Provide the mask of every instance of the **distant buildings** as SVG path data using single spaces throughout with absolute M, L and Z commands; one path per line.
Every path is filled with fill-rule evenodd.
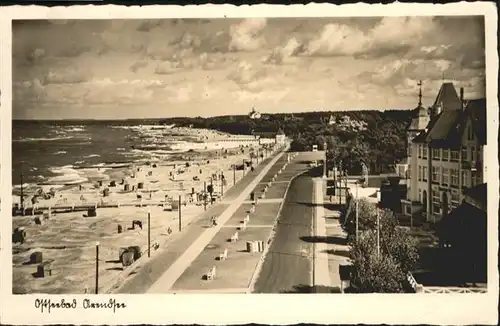
M 276 143 L 279 146 L 285 145 L 286 143 L 286 136 L 284 132 L 280 127 L 275 137 Z
M 450 211 L 458 207 L 464 198 L 463 190 L 483 183 L 486 169 L 484 162 L 484 147 L 486 143 L 486 99 L 464 100 L 463 95 L 463 88 L 461 88 L 459 97 L 452 83 L 443 83 L 432 107 L 428 110 L 423 107 L 421 101 L 421 90 L 419 94 L 419 104 L 415 110 L 416 116 L 412 121 L 408 129 L 408 167 L 406 172 L 407 182 L 407 197 L 401 201 L 403 214 L 409 216 L 422 216 L 428 221 L 435 222 L 448 215 Z
M 255 108 L 253 107 L 249 114 L 250 119 L 260 119 L 261 117 L 261 113 L 255 110 Z
M 367 130 L 367 123 L 364 121 L 360 121 L 353 119 L 346 115 L 341 117 L 342 118 L 337 119 L 332 115 L 330 115 L 329 120 L 328 118 L 327 124 L 331 126 L 335 125 L 338 130 L 355 132 Z M 322 120 L 325 121 L 327 120 Z
M 328 125 L 334 125 L 336 123 L 335 119 L 333 115 L 330 115 L 328 122 Z

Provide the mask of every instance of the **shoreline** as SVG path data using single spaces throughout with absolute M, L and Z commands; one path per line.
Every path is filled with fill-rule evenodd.
M 147 247 L 146 235 L 148 226 L 145 219 L 147 211 L 151 211 L 151 243 L 158 242 L 161 248 L 172 237 L 167 233 L 170 228 L 175 235 L 178 221 L 178 210 L 166 211 L 164 208 L 168 198 L 170 203 L 174 203 L 178 196 L 182 196 L 182 218 L 187 227 L 204 210 L 197 194 L 202 193 L 204 181 L 208 186 L 210 178 L 217 177 L 211 182 L 214 186 L 214 193 L 220 193 L 219 187 L 229 189 L 233 184 L 232 164 L 242 164 L 244 159 L 249 160 L 249 150 L 245 147 L 245 153 L 241 153 L 241 149 L 236 148 L 216 159 L 217 152 L 192 153 L 190 160 L 171 160 L 153 163 L 153 160 L 131 164 L 133 168 L 106 169 L 102 174 L 107 176 L 102 187 L 91 188 L 92 181 L 82 183 L 90 189 L 79 190 L 80 185 L 62 186 L 55 193 L 67 198 L 67 203 L 78 201 L 78 196 L 86 196 L 90 202 L 104 199 L 108 201 L 118 200 L 122 202 L 123 206 L 112 208 L 98 208 L 97 217 L 82 217 L 82 211 L 72 211 L 57 213 L 45 219 L 38 214 L 13 218 L 13 228 L 24 227 L 28 234 L 24 244 L 13 244 L 13 265 L 14 291 L 21 293 L 57 293 L 62 287 L 66 291 L 82 293 L 84 285 L 89 285 L 87 279 L 92 280 L 95 255 L 95 241 L 101 242 L 103 260 L 101 273 L 103 286 L 124 271 L 118 256 L 119 248 L 137 244 L 146 255 Z M 37 251 L 43 252 L 43 260 L 51 262 L 55 277 L 38 278 L 33 274 L 37 270 L 36 265 L 29 263 L 30 255 Z M 128 192 L 117 189 L 125 186 L 118 180 L 120 176 L 132 185 L 143 183 L 143 188 Z M 118 187 L 109 187 L 109 197 L 103 197 L 102 192 L 113 179 Z M 139 228 L 130 229 L 134 219 L 142 220 L 144 230 Z M 234 172 L 235 183 L 243 177 L 242 170 L 238 170 Z M 59 205 L 52 200 L 40 200 L 40 204 L 52 204 L 55 209 Z M 218 169 L 225 175 L 226 183 L 218 181 Z M 117 225 L 123 225 L 123 232 L 117 232 Z M 173 181 L 170 172 L 185 170 L 173 176 Z M 41 225 L 34 222 L 38 218 L 42 220 Z M 136 194 L 141 194 L 143 198 L 139 201 Z M 43 215 L 47 216 L 47 211 L 40 211 Z M 196 196 L 189 195 L 194 189 Z M 196 175 L 199 180 L 192 180 Z M 148 175 L 151 170 L 152 176 Z

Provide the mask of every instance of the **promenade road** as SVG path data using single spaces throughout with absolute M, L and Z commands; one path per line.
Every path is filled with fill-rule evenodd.
M 282 210 L 279 217 L 275 235 L 254 286 L 254 293 L 307 293 L 312 292 L 312 281 L 313 246 L 314 242 L 313 231 L 313 174 L 318 174 L 319 170 L 306 172 L 308 168 L 306 162 L 308 158 L 307 154 L 301 153 L 289 167 L 296 169 L 298 164 L 304 172 L 292 181 L 288 190 Z
M 181 233 L 175 235 L 168 244 L 166 248 L 160 249 L 161 251 L 153 256 L 149 261 L 145 262 L 137 272 L 114 289 L 113 293 L 133 294 L 146 293 L 151 287 L 164 273 L 185 251 L 206 230 L 211 216 L 219 216 L 230 206 L 230 202 L 239 197 L 249 186 L 254 180 L 268 165 L 272 161 L 274 157 L 269 157 L 256 167 L 255 172 L 249 172 L 235 185 L 230 188 L 224 195 L 223 201 L 212 206 L 207 206 L 207 211 L 203 213 L 193 221 L 190 225 L 185 227 Z M 237 171 L 237 173 L 242 173 L 242 171 Z
M 210 242 L 213 238 L 238 209 L 242 203 L 249 196 L 251 192 L 283 154 L 283 152 L 274 157 L 258 171 L 254 178 L 242 189 L 238 195 L 228 195 L 226 199 L 228 201 L 234 198 L 229 206 L 225 207 L 218 215 L 218 220 L 219 226 L 208 228 L 201 226 L 197 228 L 202 231 L 199 235 L 184 251 L 164 272 L 148 290 L 147 293 L 163 293 L 168 292 L 177 280 Z

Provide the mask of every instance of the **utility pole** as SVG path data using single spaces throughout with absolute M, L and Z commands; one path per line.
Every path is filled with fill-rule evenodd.
M 358 224 L 359 218 L 359 209 L 358 192 L 358 182 L 356 182 L 356 216 L 355 214 L 356 220 L 356 242 L 358 241 L 359 229 L 359 222 Z
M 152 257 L 151 256 L 150 254 L 151 244 L 150 224 L 150 220 L 151 214 L 149 210 L 148 211 L 148 258 Z
M 96 262 L 95 279 L 95 294 L 98 294 L 99 284 L 99 247 L 100 243 L 98 242 L 96 242 L 96 259 L 95 264 Z
M 23 181 L 23 177 L 22 166 L 21 164 L 20 180 L 21 184 L 20 191 L 20 203 L 21 213 L 24 217 L 24 196 Z
M 323 178 L 326 179 L 327 175 L 327 170 L 326 172 L 327 168 L 326 166 L 327 164 L 327 144 L 328 143 L 324 142 L 324 153 L 325 151 L 324 159 L 323 174 Z
M 380 258 L 380 215 L 378 207 L 377 210 L 377 258 Z
M 243 159 L 243 177 L 245 174 L 245 159 Z
M 178 198 L 179 210 L 179 231 L 183 230 L 182 229 L 182 217 L 181 200 L 181 196 L 180 194 Z
M 223 196 L 224 192 L 224 186 L 223 181 L 225 181 L 221 179 L 220 181 L 221 189 L 221 198 Z
M 203 196 L 204 205 L 204 209 L 206 212 L 207 204 L 207 198 L 206 185 L 206 181 L 204 181 Z

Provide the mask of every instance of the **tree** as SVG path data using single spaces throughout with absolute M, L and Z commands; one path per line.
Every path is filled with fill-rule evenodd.
M 353 266 L 353 273 L 350 281 L 350 285 L 356 293 L 371 293 L 375 292 L 382 293 L 396 293 L 403 292 L 404 287 L 403 283 L 405 279 L 405 274 L 392 256 L 381 254 L 378 256 L 376 250 L 376 232 L 372 230 L 363 232 L 357 242 L 352 245 L 349 253 Z
M 408 232 L 400 228 L 397 218 L 390 210 L 378 210 L 380 256 L 378 258 L 376 237 L 377 231 L 377 207 L 363 198 L 358 200 L 358 207 L 359 239 L 355 238 L 356 220 L 355 216 L 356 212 L 355 200 L 352 200 L 353 209 L 351 209 L 343 225 L 343 229 L 347 232 L 350 245 L 351 245 L 350 254 L 356 272 L 355 283 L 359 290 L 371 292 L 375 289 L 379 292 L 400 292 L 406 281 L 406 274 L 414 269 L 419 257 L 416 239 L 410 236 Z M 379 275 L 383 270 L 386 276 Z M 383 281 L 379 277 L 388 278 Z M 394 282 L 400 282 L 397 287 Z

